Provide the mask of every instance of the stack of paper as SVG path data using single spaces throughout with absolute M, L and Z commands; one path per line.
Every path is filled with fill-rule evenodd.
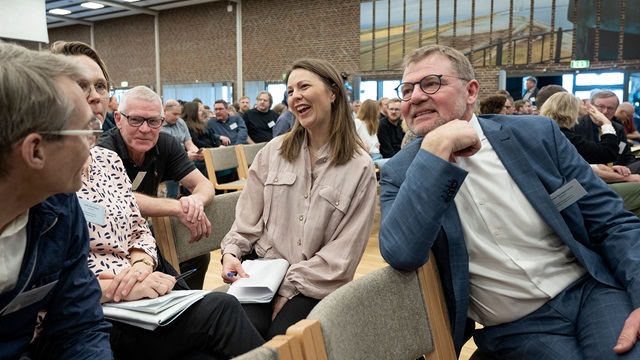
M 176 290 L 154 299 L 145 299 L 115 303 L 107 303 L 103 304 L 103 311 L 106 319 L 118 321 L 150 330 L 153 330 L 159 326 L 164 326 L 168 324 L 176 318 L 190 306 L 204 297 L 210 291 L 194 290 Z
M 245 272 L 251 276 L 248 278 L 241 278 L 235 281 L 229 288 L 228 293 L 236 297 L 242 303 L 266 303 L 270 302 L 276 293 L 289 267 L 289 263 L 284 259 L 259 259 L 257 260 L 248 260 L 243 262 L 242 266 Z

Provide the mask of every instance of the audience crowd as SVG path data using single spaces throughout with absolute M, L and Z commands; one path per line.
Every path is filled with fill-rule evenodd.
M 303 318 L 328 294 L 352 280 L 374 222 L 377 176 L 381 185 L 380 251 L 390 265 L 407 271 L 423 265 L 432 249 L 439 265 L 457 352 L 472 333 L 482 353 L 499 358 L 538 354 L 532 344 L 544 344 L 564 355 L 573 344 L 551 345 L 557 318 L 550 309 L 556 309 L 573 324 L 568 307 L 602 312 L 589 302 L 595 297 L 609 297 L 620 304 L 608 321 L 597 319 L 562 333 L 563 339 L 587 338 L 598 346 L 612 340 L 605 358 L 631 351 L 640 325 L 640 294 L 634 284 L 638 255 L 629 238 L 640 230 L 640 161 L 636 160 L 633 147 L 640 144 L 636 108 L 607 90 L 593 91 L 589 99 L 579 99 L 557 84 L 539 87 L 536 77 L 527 77 L 517 101 L 506 89 L 482 98 L 470 64 L 456 50 L 443 46 L 426 46 L 407 56 L 403 78 L 393 97 L 350 101 L 344 77 L 324 60 L 298 59 L 286 73 L 286 100 L 274 106 L 272 94 L 262 90 L 253 101 L 246 95 L 233 104 L 219 98 L 210 107 L 199 100 L 164 99 L 149 88 L 137 85 L 118 98 L 109 92 L 110 80 L 106 65 L 95 50 L 85 43 L 60 41 L 40 52 L 0 42 L 0 105 L 7 113 L 0 125 L 0 189 L 5 199 L 0 225 L 0 358 L 143 358 L 166 359 L 181 357 L 227 359 L 255 348 Z M 175 216 L 189 231 L 193 243 L 210 235 L 212 222 L 203 211 L 215 195 L 204 160 L 204 149 L 258 143 L 264 145 L 249 168 L 231 229 L 222 241 L 222 279 L 230 284 L 246 276 L 242 260 L 284 258 L 290 265 L 272 303 L 240 304 L 234 296 L 211 291 L 170 325 L 151 331 L 102 317 L 101 303 L 161 297 L 174 290 L 202 289 L 211 256 L 204 255 L 180 263 L 180 272 L 196 270 L 182 281 L 156 245 L 149 216 Z M 558 189 L 583 194 L 562 209 L 550 201 L 538 202 L 543 190 L 550 200 Z M 236 170 L 215 171 L 219 183 L 238 180 Z M 598 340 L 582 330 L 593 325 L 611 328 Z M 503 252 L 502 233 L 516 240 Z M 544 321 L 539 334 L 528 333 L 529 326 Z M 474 321 L 484 325 L 483 331 L 469 328 Z M 525 252 L 538 262 L 522 260 Z M 486 199 L 494 209 L 482 206 Z M 588 349 L 605 354 L 600 347 Z

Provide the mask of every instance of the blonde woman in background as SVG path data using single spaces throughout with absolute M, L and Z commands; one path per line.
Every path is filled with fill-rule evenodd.
M 364 144 L 372 160 L 380 160 L 383 158 L 379 149 L 380 145 L 378 140 L 377 133 L 379 122 L 378 116 L 379 112 L 379 106 L 377 102 L 369 99 L 364 101 L 359 108 L 355 122 L 356 124 L 356 130 L 360 138 Z

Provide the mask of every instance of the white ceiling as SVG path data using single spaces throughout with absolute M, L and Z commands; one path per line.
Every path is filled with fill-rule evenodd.
M 46 0 L 47 22 L 48 28 L 53 28 L 76 24 L 91 25 L 92 22 L 138 14 L 143 14 L 156 15 L 159 11 L 174 8 L 218 1 L 224 1 L 235 2 L 235 0 L 144 0 L 133 2 L 127 2 L 123 0 Z M 81 4 L 89 1 L 104 5 L 103 8 L 94 10 L 82 7 Z M 69 15 L 53 15 L 48 12 L 52 9 L 61 9 L 71 11 Z

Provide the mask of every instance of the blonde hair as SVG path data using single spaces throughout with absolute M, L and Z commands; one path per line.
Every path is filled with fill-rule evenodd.
M 358 119 L 364 122 L 370 135 L 375 135 L 377 132 L 379 124 L 379 107 L 378 102 L 370 99 L 366 99 L 362 104 L 357 114 Z
M 540 111 L 540 115 L 549 117 L 555 120 L 560 128 L 571 128 L 577 124 L 581 100 L 572 94 L 565 92 L 554 93 L 549 99 L 547 99 L 544 103 Z

